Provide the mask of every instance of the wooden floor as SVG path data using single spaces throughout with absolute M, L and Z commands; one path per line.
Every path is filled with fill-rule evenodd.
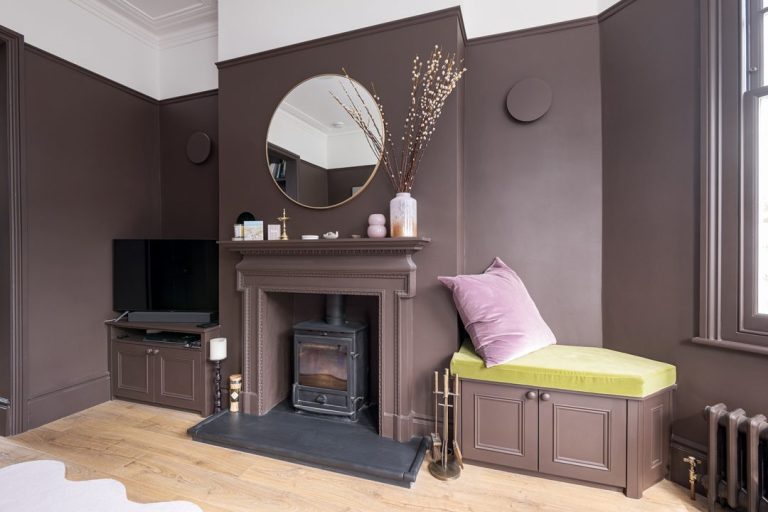
M 76 480 L 110 477 L 125 483 L 130 500 L 145 502 L 185 499 L 196 503 L 206 511 L 367 511 L 541 511 L 608 511 L 613 512 L 706 510 L 702 503 L 690 501 L 681 487 L 665 481 L 646 491 L 643 500 L 628 499 L 618 492 L 559 482 L 469 465 L 457 481 L 441 482 L 431 477 L 425 467 L 411 490 L 194 442 L 186 437 L 185 429 L 201 420 L 196 415 L 124 402 L 112 401 L 11 438 L 0 438 L 0 466 L 29 460 L 54 459 L 66 463 L 68 479 Z

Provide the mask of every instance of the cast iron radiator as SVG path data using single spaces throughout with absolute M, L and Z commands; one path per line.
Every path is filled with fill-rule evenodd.
M 768 422 L 764 414 L 748 417 L 743 409 L 728 411 L 725 403 L 706 407 L 704 412 L 708 425 L 708 462 L 707 489 L 709 510 L 714 512 L 716 503 L 734 510 L 753 512 L 768 512 L 768 462 L 766 455 L 768 448 Z

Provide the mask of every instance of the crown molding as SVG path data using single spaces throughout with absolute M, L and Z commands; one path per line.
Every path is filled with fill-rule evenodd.
M 142 11 L 118 0 L 70 0 L 71 2 L 133 37 L 147 46 L 156 50 L 162 50 L 218 36 L 218 23 L 217 14 L 213 17 L 210 10 L 194 10 L 190 8 L 180 10 L 155 19 L 148 16 Z M 217 5 L 215 1 L 208 5 Z M 146 27 L 151 25 L 152 29 Z

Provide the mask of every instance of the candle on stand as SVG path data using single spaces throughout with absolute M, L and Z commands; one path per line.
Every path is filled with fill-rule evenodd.
M 209 359 L 212 361 L 220 361 L 226 359 L 227 355 L 227 338 L 214 338 L 210 340 L 210 344 Z

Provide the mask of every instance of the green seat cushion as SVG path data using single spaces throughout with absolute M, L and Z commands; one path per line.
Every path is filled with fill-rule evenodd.
M 459 351 L 454 354 L 451 361 L 451 371 L 461 378 L 550 389 L 556 389 L 626 397 L 643 398 L 676 383 L 676 369 L 673 365 L 603 348 L 560 345 L 551 345 L 509 362 L 486 369 L 483 361 L 474 351 L 470 342 L 465 342 Z

